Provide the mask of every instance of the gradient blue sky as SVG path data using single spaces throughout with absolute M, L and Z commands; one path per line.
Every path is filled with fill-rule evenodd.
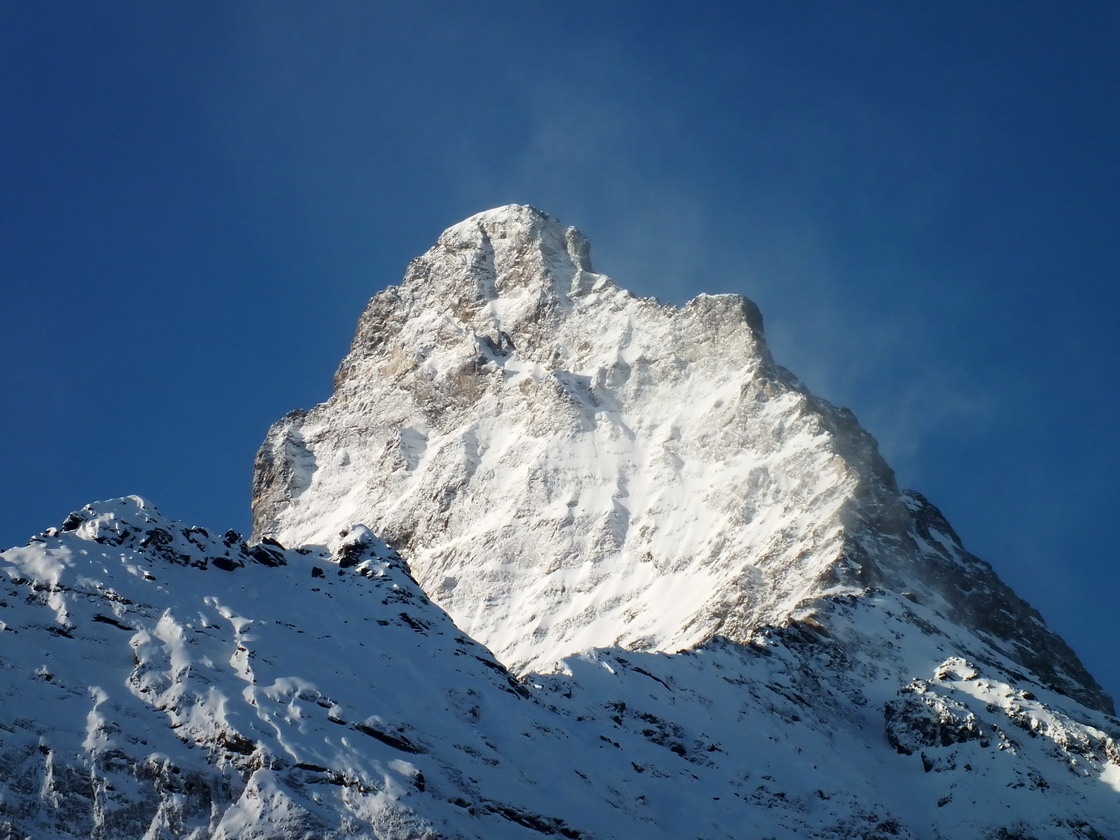
M 877 438 L 902 481 L 940 505 L 970 548 L 986 559 L 1071 642 L 1101 682 L 1120 696 L 1117 632 L 1118 416 L 1120 157 L 1120 3 L 796 3 L 448 2 L 26 3 L 0 4 L 0 277 L 3 281 L 0 381 L 0 545 L 17 544 L 91 500 L 139 492 L 172 516 L 217 529 L 247 530 L 251 459 L 271 420 L 324 399 L 362 306 L 454 221 L 510 201 L 536 204 L 591 237 L 595 265 L 632 291 L 679 304 L 700 291 L 744 293 L 762 307 L 774 355 L 819 394 L 852 408 Z

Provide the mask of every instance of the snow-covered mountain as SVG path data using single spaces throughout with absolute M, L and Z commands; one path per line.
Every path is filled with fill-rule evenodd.
M 1120 727 L 1110 699 L 1035 612 L 962 547 L 946 520 L 920 495 L 902 491 L 853 415 L 813 396 L 769 357 L 757 308 L 737 296 L 703 296 L 678 309 L 633 297 L 593 271 L 584 237 L 533 208 L 514 206 L 483 213 L 449 229 L 396 286 L 370 301 L 328 403 L 278 421 L 257 456 L 254 490 L 255 542 L 171 521 L 136 496 L 93 504 L 0 558 L 0 838 L 535 838 L 1120 838 Z
M 580 233 L 530 206 L 508 206 L 477 215 L 447 230 L 432 249 L 411 264 L 402 284 L 375 295 L 364 312 L 329 401 L 307 412 L 293 412 L 274 425 L 257 457 L 254 490 L 255 533 L 293 545 L 322 543 L 350 522 L 364 521 L 406 554 L 421 584 L 458 624 L 516 670 L 549 669 L 568 654 L 599 646 L 674 652 L 718 635 L 746 643 L 759 625 L 784 623 L 816 609 L 815 600 L 882 586 L 931 607 L 981 635 L 1006 655 L 1092 706 L 1110 710 L 1110 703 L 1067 646 L 978 559 L 968 554 L 941 515 L 918 494 L 899 492 L 891 471 L 853 415 L 811 395 L 769 356 L 757 307 L 739 296 L 700 296 L 680 309 L 631 295 L 591 269 L 588 243 Z

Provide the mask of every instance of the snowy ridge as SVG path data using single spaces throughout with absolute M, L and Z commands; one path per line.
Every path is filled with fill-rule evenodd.
M 1091 705 L 1110 710 L 1111 702 L 1065 644 L 979 560 L 966 552 L 939 513 L 920 496 L 901 493 L 871 438 L 849 413 L 811 395 L 768 354 L 758 308 L 740 296 L 703 294 L 679 309 L 632 296 L 604 275 L 592 273 L 587 239 L 536 208 L 515 205 L 487 211 L 450 228 L 409 267 L 403 282 L 374 296 L 363 315 L 329 401 L 307 412 L 293 412 L 273 426 L 257 457 L 254 481 L 254 531 L 289 544 L 318 543 L 350 521 L 365 521 L 404 553 L 425 590 L 466 630 L 517 672 L 551 669 L 569 654 L 600 646 L 677 652 L 719 634 L 745 643 L 760 626 L 785 623 L 805 599 L 884 587 L 921 601 L 993 639 L 1013 658 Z
M 445 745 L 458 766 L 484 778 L 488 752 L 485 731 L 470 726 L 480 706 L 503 707 L 502 718 L 516 722 L 524 692 L 485 649 L 464 637 L 418 588 L 400 558 L 361 526 L 347 530 L 331 551 L 288 551 L 277 545 L 248 546 L 231 532 L 220 538 L 166 519 L 142 499 L 134 497 L 91 505 L 21 548 L 0 554 L 4 590 L 0 607 L 4 669 L 0 750 L 3 784 L 0 823 L 11 837 L 273 837 L 334 836 L 441 837 L 431 825 L 447 818 L 428 802 L 421 817 L 408 804 L 426 785 L 420 768 L 435 745 Z M 444 810 L 459 812 L 450 801 L 464 794 L 479 798 L 471 783 L 453 774 L 439 801 Z M 517 788 L 516 779 L 503 779 L 497 794 Z
M 1041 840 L 1120 837 L 1120 722 L 1047 689 L 989 646 L 973 662 L 954 655 L 963 632 L 932 610 L 883 590 L 828 597 L 784 627 L 763 628 L 748 646 L 718 638 L 678 656 L 604 648 L 568 658 L 559 673 L 516 681 L 421 593 L 401 559 L 363 527 L 348 528 L 328 551 L 253 545 L 167 520 L 148 503 L 134 497 L 91 505 L 22 547 L 0 553 L 0 831 L 8 837 L 282 838 L 608 838 L 657 837 L 890 838 L 1035 837 Z M 815 616 L 830 616 L 827 632 Z

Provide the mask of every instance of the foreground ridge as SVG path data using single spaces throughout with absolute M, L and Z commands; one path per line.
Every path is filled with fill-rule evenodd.
M 628 838 L 632 837 L 915 838 L 985 837 L 1092 838 L 1120 837 L 1120 722 L 1040 685 L 993 652 L 975 662 L 953 655 L 959 631 L 931 609 L 881 589 L 827 598 L 828 633 L 810 615 L 781 627 L 762 628 L 746 646 L 719 637 L 680 655 L 598 648 L 564 660 L 562 673 L 517 680 L 424 596 L 401 558 L 363 526 L 350 526 L 326 548 L 291 550 L 274 542 L 255 545 L 165 518 L 148 501 L 131 497 L 90 505 L 22 547 L 0 552 L 0 836 L 47 840 L 88 837 L 245 838 Z M 936 667 L 913 673 L 910 665 L 935 661 Z

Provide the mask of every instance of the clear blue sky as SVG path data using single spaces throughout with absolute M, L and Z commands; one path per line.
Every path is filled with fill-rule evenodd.
M 1120 696 L 1120 646 L 1114 641 L 1120 574 L 1114 535 L 1120 522 L 1118 410 L 1120 207 L 1120 3 L 610 3 L 419 2 L 25 3 L 0 4 L 0 337 L 5 351 L 0 369 L 0 545 L 17 544 L 91 500 L 139 492 L 171 515 L 213 528 L 247 530 L 251 459 L 269 423 L 290 409 L 324 400 L 361 308 L 449 225 L 477 211 L 509 202 L 533 203 L 589 234 L 596 266 L 633 291 L 679 304 L 701 290 L 741 292 L 762 306 L 774 354 L 823 396 L 852 408 L 878 439 L 901 480 L 941 506 L 969 546 L 1037 607 L 1113 693 Z

